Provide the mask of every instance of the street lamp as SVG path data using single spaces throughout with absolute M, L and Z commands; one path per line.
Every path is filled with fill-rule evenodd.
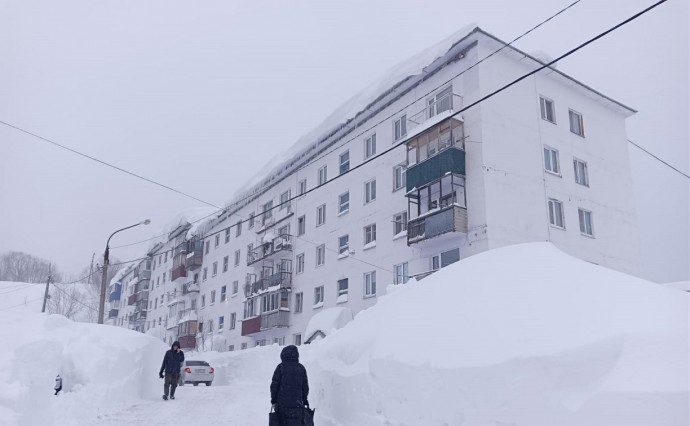
M 148 225 L 151 221 L 148 219 L 145 220 L 130 226 L 120 229 L 116 231 L 111 234 L 107 241 L 105 250 L 104 255 L 104 260 L 102 273 L 101 294 L 100 293 L 99 309 L 98 324 L 103 324 L 104 320 L 104 312 L 105 300 L 107 285 L 107 275 L 109 260 L 109 242 L 112 237 L 117 233 L 121 231 L 135 227 L 141 225 Z

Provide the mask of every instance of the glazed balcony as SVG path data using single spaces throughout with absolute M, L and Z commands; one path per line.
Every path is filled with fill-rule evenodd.
M 119 301 L 121 297 L 121 288 L 122 288 L 120 283 L 118 283 L 113 286 L 112 290 L 109 295 L 108 301 L 110 302 Z
M 187 268 L 183 264 L 181 265 L 174 266 L 171 272 L 171 281 L 174 281 L 180 278 L 186 278 L 187 276 Z
M 465 167 L 465 151 L 456 146 L 452 146 L 421 162 L 408 166 L 406 173 L 406 187 L 408 192 L 414 189 L 422 188 L 433 182 L 438 180 L 449 173 L 464 176 L 466 172 Z
M 262 314 L 260 317 L 261 319 L 261 325 L 260 327 L 261 331 L 272 329 L 272 328 L 287 327 L 289 326 L 289 312 L 280 310 L 274 312 Z
M 251 295 L 267 291 L 272 288 L 278 287 L 281 289 L 292 289 L 292 273 L 287 271 L 281 271 L 276 273 L 254 281 L 251 278 L 256 276 L 249 274 L 247 282 L 245 286 L 245 296 L 250 297 Z
M 187 248 L 186 255 L 186 266 L 188 270 L 193 271 L 200 268 L 203 262 L 203 249 L 204 249 L 202 240 L 191 240 L 186 243 Z
M 182 290 L 182 294 L 185 295 L 192 293 L 199 293 L 200 291 L 200 284 L 197 282 L 190 282 L 183 284 Z
M 138 296 L 136 292 L 128 297 L 128 305 L 130 306 L 135 305 L 138 299 L 137 298 Z
M 287 234 L 282 234 L 277 237 L 263 243 L 247 253 L 247 267 L 261 261 L 269 258 L 284 251 L 291 251 L 292 249 L 291 235 Z
M 451 232 L 460 232 L 467 233 L 468 229 L 467 209 L 457 205 L 451 205 L 441 209 L 429 211 L 421 217 L 413 219 L 408 222 L 407 237 L 407 244 L 410 245 Z

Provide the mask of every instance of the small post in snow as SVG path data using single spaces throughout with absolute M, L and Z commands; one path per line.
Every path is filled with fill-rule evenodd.
M 49 264 L 49 274 L 47 279 L 44 297 L 42 309 L 42 313 L 44 313 L 45 312 L 47 300 L 49 296 L 49 286 L 51 279 L 52 264 Z

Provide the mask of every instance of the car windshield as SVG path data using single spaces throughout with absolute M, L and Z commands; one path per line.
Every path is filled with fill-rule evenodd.
M 186 364 L 188 366 L 210 366 L 207 362 L 203 361 L 187 361 Z

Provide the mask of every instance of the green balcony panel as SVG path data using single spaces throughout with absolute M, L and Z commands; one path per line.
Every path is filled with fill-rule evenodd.
M 440 178 L 449 172 L 465 176 L 465 151 L 454 148 L 449 148 L 434 156 L 409 167 L 406 172 L 407 176 L 406 190 L 409 191 L 415 188 L 420 188 Z

